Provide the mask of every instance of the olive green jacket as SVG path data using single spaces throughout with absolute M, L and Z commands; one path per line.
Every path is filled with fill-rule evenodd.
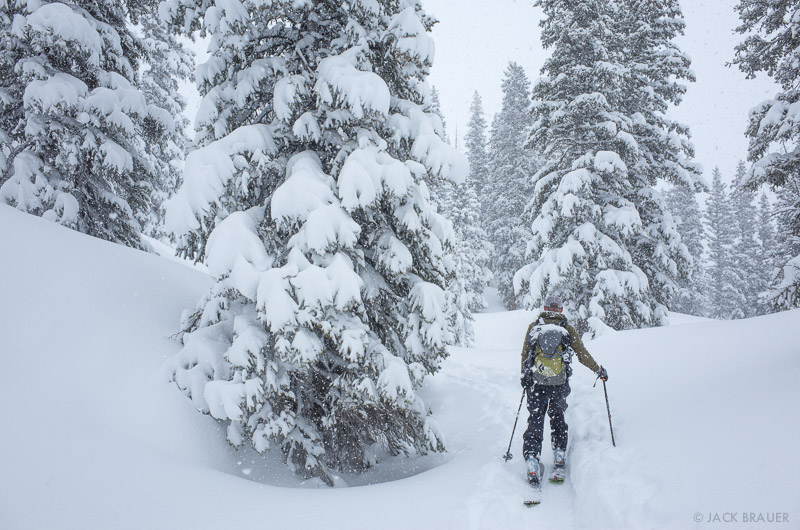
M 570 346 L 577 356 L 579 361 L 594 372 L 600 371 L 600 367 L 585 347 L 580 336 L 574 328 L 567 323 L 564 327 L 568 331 L 570 339 Z M 539 317 L 546 324 L 557 324 L 568 319 L 563 314 L 549 311 L 544 311 L 531 323 L 526 333 L 521 356 L 521 371 L 524 370 L 525 362 L 530 352 L 530 348 L 528 342 L 528 337 L 534 327 L 538 325 Z

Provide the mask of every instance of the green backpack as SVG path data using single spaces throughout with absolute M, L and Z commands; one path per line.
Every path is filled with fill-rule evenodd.
M 545 324 L 540 319 L 527 337 L 529 348 L 529 354 L 524 367 L 533 371 L 533 379 L 536 384 L 545 385 L 555 385 L 564 384 L 571 373 L 570 364 L 572 355 L 569 332 L 566 328 L 566 321 L 562 320 L 559 324 Z

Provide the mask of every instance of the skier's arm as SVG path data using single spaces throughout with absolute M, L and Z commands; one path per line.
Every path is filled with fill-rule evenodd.
M 590 354 L 584 345 L 579 334 L 577 332 L 572 326 L 569 326 L 570 342 L 570 346 L 577 356 L 580 363 L 587 367 L 596 373 L 600 370 L 600 367 Z

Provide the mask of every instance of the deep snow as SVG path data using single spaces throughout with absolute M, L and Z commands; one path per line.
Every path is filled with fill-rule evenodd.
M 181 347 L 173 336 L 183 309 L 192 308 L 211 283 L 204 273 L 173 261 L 96 240 L 0 205 L 1 277 L 0 329 L 0 529 L 113 529 L 330 528 L 334 529 L 701 528 L 798 528 L 800 520 L 800 458 L 795 445 L 800 432 L 800 310 L 736 322 L 718 322 L 677 315 L 671 327 L 608 334 L 586 345 L 610 374 L 608 387 L 618 448 L 611 447 L 602 388 L 587 369 L 577 366 L 569 402 L 570 438 L 568 480 L 563 486 L 545 485 L 543 505 L 529 510 L 520 504 L 526 491 L 520 450 L 522 428 L 517 429 L 511 463 L 502 461 L 520 397 L 517 374 L 522 336 L 533 314 L 520 311 L 477 315 L 475 349 L 453 348 L 440 373 L 429 379 L 423 393 L 445 432 L 449 453 L 421 458 L 388 458 L 363 476 L 339 478 L 343 487 L 332 489 L 294 478 L 273 454 L 266 458 L 229 448 L 216 422 L 193 411 L 191 402 L 165 381 L 162 364 Z M 788 513 L 788 522 L 756 525 L 743 523 L 744 513 Z M 704 518 L 736 512 L 739 524 L 693 522 L 696 512 Z M 553 454 L 545 443 L 544 463 L 549 464 Z

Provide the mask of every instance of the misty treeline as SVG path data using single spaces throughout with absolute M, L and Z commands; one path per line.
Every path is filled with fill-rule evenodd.
M 800 182 L 797 149 L 797 43 L 795 37 L 798 2 L 747 1 L 738 4 L 743 42 L 731 52 L 731 61 L 750 77 L 767 72 L 785 91 L 752 109 L 742 108 L 750 145 L 734 175 L 721 175 L 715 167 L 709 179 L 700 177 L 687 126 L 668 120 L 665 109 L 679 104 L 689 82 L 694 81 L 689 59 L 673 41 L 685 28 L 678 2 L 577 2 L 572 5 L 539 1 L 547 16 L 542 23 L 544 47 L 552 53 L 533 87 L 521 66 L 510 62 L 502 82 L 503 105 L 488 124 L 479 94 L 475 93 L 464 146 L 471 163 L 471 176 L 480 199 L 480 226 L 493 248 L 485 264 L 487 282 L 496 286 L 506 308 L 536 308 L 550 291 L 562 294 L 574 316 L 585 319 L 596 332 L 606 325 L 621 329 L 663 323 L 666 309 L 715 318 L 744 318 L 799 306 L 800 296 Z
M 789 210 L 781 208 L 764 186 L 756 188 L 746 186 L 747 165 L 739 160 L 735 174 L 723 176 L 718 167 L 713 169 L 710 180 L 699 191 L 676 185 L 660 187 L 668 211 L 691 258 L 686 275 L 675 278 L 675 291 L 669 306 L 670 310 L 693 315 L 723 319 L 744 318 L 766 314 L 785 308 L 777 299 L 779 281 L 783 279 L 782 268 L 792 257 L 788 252 L 791 233 L 787 228 Z M 521 66 L 512 62 L 508 66 L 503 84 L 503 110 L 495 115 L 490 128 L 487 124 L 480 95 L 474 94 L 465 147 L 471 163 L 471 175 L 484 175 L 479 228 L 494 245 L 502 246 L 502 252 L 489 252 L 489 258 L 481 263 L 485 266 L 484 284 L 497 287 L 507 308 L 525 307 L 524 294 L 514 289 L 513 278 L 524 259 L 529 233 L 525 231 L 525 201 L 519 199 L 530 195 L 530 179 L 509 177 L 510 160 L 536 168 L 535 152 L 523 148 L 533 123 L 523 111 L 528 91 L 529 83 Z M 527 125 L 517 127 L 515 134 L 507 135 L 515 122 L 528 121 Z M 514 107 L 514 98 L 521 99 L 523 107 Z M 499 214 L 498 205 L 502 205 L 504 215 Z M 513 99 L 508 90 L 516 91 Z
M 502 108 L 489 124 L 476 95 L 462 155 L 448 143 L 438 95 L 426 81 L 433 63 L 432 19 L 419 0 L 355 0 L 348 2 L 300 0 L 0 0 L 0 201 L 107 241 L 144 249 L 161 239 L 184 257 L 206 264 L 215 284 L 182 321 L 183 349 L 167 365 L 173 381 L 201 411 L 225 424 L 228 442 L 263 452 L 275 446 L 298 472 L 333 485 L 336 472 L 359 472 L 388 454 L 422 454 L 445 449 L 440 430 L 418 392 L 424 378 L 438 370 L 449 345 L 471 343 L 472 313 L 485 307 L 484 290 L 492 284 L 507 308 L 537 308 L 548 294 L 560 294 L 567 312 L 594 332 L 665 324 L 669 309 L 723 318 L 737 318 L 800 305 L 800 164 L 797 154 L 799 0 L 740 0 L 742 40 L 730 59 L 749 76 L 766 73 L 782 86 L 782 92 L 747 115 L 750 146 L 729 190 L 718 172 L 709 184 L 694 161 L 689 128 L 666 116 L 694 80 L 689 59 L 674 42 L 685 28 L 678 0 L 539 0 L 543 44 L 549 55 L 535 84 L 516 63 L 505 70 Z M 179 83 L 193 80 L 202 98 L 190 140 Z M 201 36 L 207 38 L 209 58 L 198 66 L 183 42 Z

